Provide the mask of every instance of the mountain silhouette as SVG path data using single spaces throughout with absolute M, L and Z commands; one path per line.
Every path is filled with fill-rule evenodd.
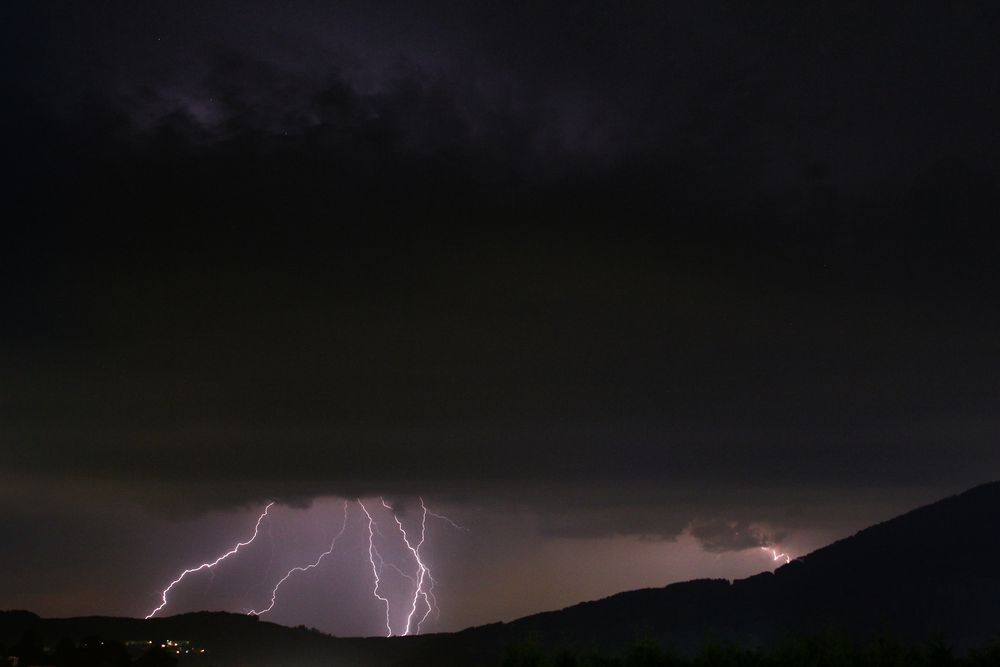
M 206 648 L 210 657 L 200 658 L 200 664 L 221 667 L 231 665 L 496 665 L 507 646 L 530 641 L 551 650 L 570 648 L 620 652 L 637 640 L 651 640 L 689 654 L 708 641 L 732 643 L 747 647 L 765 647 L 789 638 L 833 632 L 858 643 L 884 636 L 915 643 L 941 637 L 960 650 L 986 645 L 1000 632 L 1000 482 L 994 481 L 863 530 L 773 571 L 739 580 L 698 580 L 624 593 L 555 611 L 536 614 L 508 623 L 497 623 L 453 633 L 401 638 L 335 638 L 303 627 L 288 628 L 241 615 L 205 612 L 148 620 L 96 617 L 45 620 L 27 612 L 0 612 L 0 641 L 12 646 L 26 630 L 37 632 L 52 645 L 64 636 L 77 639 L 95 635 L 118 640 L 184 638 Z

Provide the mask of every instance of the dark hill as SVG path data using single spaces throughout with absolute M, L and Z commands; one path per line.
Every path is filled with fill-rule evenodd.
M 767 644 L 788 635 L 835 631 L 860 640 L 885 634 L 918 641 L 942 635 L 959 646 L 981 645 L 1000 632 L 1000 483 L 990 483 L 884 522 L 801 558 L 774 571 L 730 583 L 724 580 L 692 581 L 656 589 L 629 592 L 555 612 L 531 616 L 509 624 L 509 630 L 560 642 L 617 645 L 642 633 L 688 651 L 708 637 L 752 645 Z
M 986 645 L 1000 630 L 1000 482 L 984 485 L 872 527 L 801 558 L 775 571 L 736 581 L 704 580 L 629 592 L 508 623 L 472 628 L 455 634 L 393 639 L 338 639 L 301 628 L 291 629 L 238 615 L 201 613 L 149 620 L 96 618 L 44 619 L 22 612 L 0 613 L 0 641 L 10 644 L 27 628 L 36 628 L 48 641 L 96 634 L 120 640 L 175 637 L 193 640 L 209 648 L 212 665 L 470 665 L 495 663 L 508 644 L 530 640 L 551 647 L 597 648 L 617 652 L 638 638 L 653 639 L 688 653 L 710 638 L 755 647 L 806 634 L 836 632 L 859 642 L 884 635 L 917 642 L 941 636 L 960 649 Z

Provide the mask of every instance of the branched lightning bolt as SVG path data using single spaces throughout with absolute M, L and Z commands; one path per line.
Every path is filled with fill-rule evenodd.
M 278 591 L 284 582 L 297 572 L 304 572 L 318 567 L 322 560 L 332 552 L 338 540 L 346 530 L 348 513 L 348 502 L 344 501 L 344 516 L 342 525 L 338 533 L 333 537 L 328 549 L 319 555 L 317 559 L 312 563 L 308 565 L 295 567 L 290 570 L 277 582 L 272 591 L 272 595 L 269 606 L 260 611 L 250 610 L 247 615 L 254 615 L 259 616 L 272 610 L 275 604 Z
M 417 584 L 417 580 L 411 575 L 405 572 L 398 566 L 394 563 L 387 560 L 376 549 L 374 552 L 374 556 L 377 560 L 378 564 L 377 566 L 380 573 L 386 568 L 388 568 L 394 571 L 404 578 L 408 580 L 415 585 Z M 385 537 L 379 530 L 376 523 L 374 526 L 374 532 L 381 537 Z
M 417 579 L 411 575 L 404 572 L 395 564 L 387 561 L 382 560 L 381 565 L 389 568 L 393 570 L 403 577 L 411 582 L 412 584 L 417 585 Z
M 402 635 L 420 634 L 422 625 L 432 613 L 441 616 L 434 591 L 437 583 L 421 552 L 426 541 L 428 516 L 447 523 L 456 530 L 468 533 L 468 529 L 446 516 L 430 511 L 421 496 L 420 505 L 422 510 L 419 540 L 412 539 L 395 509 L 380 497 L 381 504 L 392 516 L 395 521 L 403 542 L 416 562 L 416 573 L 411 575 L 393 563 L 385 560 L 376 545 L 376 534 L 382 540 L 387 539 L 385 534 L 381 531 L 373 515 L 359 497 L 356 501 L 368 520 L 368 553 L 374 579 L 373 596 L 385 606 L 385 625 L 388 638 L 393 636 L 389 594 L 382 591 L 384 587 L 383 574 L 387 566 L 413 585 L 413 594 Z M 216 566 L 257 539 L 264 519 L 268 516 L 275 502 L 269 502 L 257 519 L 253 533 L 248 539 L 240 542 L 214 560 L 186 569 L 161 592 L 161 603 L 144 618 L 149 619 L 159 613 L 168 603 L 168 595 L 187 575 L 207 570 L 214 580 Z M 251 609 L 247 615 L 261 616 L 273 610 L 281 587 L 295 574 L 316 568 L 331 554 L 348 527 L 349 501 L 345 501 L 343 522 L 338 532 L 333 537 L 327 550 L 321 553 L 310 563 L 291 568 L 277 582 L 272 589 L 270 602 L 267 607 L 260 610 Z M 273 560 L 273 535 L 271 559 Z M 783 557 L 774 553 L 776 559 Z M 267 571 L 271 569 L 270 562 Z
M 769 547 L 761 547 L 762 550 L 766 552 L 771 556 L 772 560 L 776 562 L 783 559 L 786 564 L 790 563 L 791 559 L 787 554 L 783 552 L 779 553 L 776 549 Z
M 459 524 L 448 517 L 434 512 L 424 507 L 424 509 L 427 515 L 445 522 L 449 524 L 458 531 L 469 532 L 469 529 Z M 422 507 L 423 505 L 423 500 L 421 499 Z
M 151 618 L 163 608 L 167 603 L 167 595 L 172 588 L 185 578 L 187 575 L 207 569 L 211 570 L 222 561 L 235 554 L 243 547 L 248 545 L 256 539 L 260 528 L 261 523 L 268 513 L 274 502 L 269 502 L 262 513 L 258 518 L 252 535 L 249 540 L 239 543 L 229 551 L 223 554 L 211 562 L 203 563 L 196 567 L 185 570 L 162 591 L 161 596 L 162 603 L 152 610 L 145 618 L 147 619 Z
M 389 600 L 378 593 L 380 582 L 379 569 L 375 563 L 376 555 L 382 563 L 383 562 L 374 545 L 375 524 L 372 516 L 360 499 L 356 500 L 368 519 L 369 545 L 369 557 L 375 581 L 373 591 L 373 595 L 384 603 L 386 611 L 386 619 L 387 637 L 392 637 L 392 632 L 389 616 Z
M 432 511 L 426 507 L 422 497 L 420 499 L 422 508 L 425 514 L 422 529 L 425 527 L 426 519 L 426 515 L 442 521 L 448 524 L 455 529 L 464 532 L 470 532 L 468 528 L 458 523 L 447 516 Z M 440 609 L 437 603 L 436 597 L 433 591 L 437 583 L 428 568 L 425 572 L 430 583 L 425 591 L 425 598 L 433 609 L 436 618 L 440 618 Z M 420 625 L 418 622 L 417 630 L 419 633 Z M 421 621 L 421 623 L 426 619 L 426 615 Z
M 429 574 L 429 570 L 423 562 L 419 551 L 425 540 L 427 509 L 421 497 L 422 517 L 420 539 L 416 546 L 413 546 L 401 521 L 392 507 L 386 503 L 384 499 L 380 499 L 384 507 L 391 512 L 404 541 L 416 561 L 418 569 L 416 580 L 416 587 L 414 593 L 410 612 L 407 619 L 404 635 L 409 635 L 413 627 L 413 618 L 422 597 L 427 608 L 423 616 L 416 624 L 416 632 L 419 633 L 420 626 L 433 609 L 429 596 L 424 590 L 424 583 Z

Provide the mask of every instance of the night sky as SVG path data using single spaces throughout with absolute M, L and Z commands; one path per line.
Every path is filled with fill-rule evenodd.
M 0 227 L 0 606 L 53 614 L 145 615 L 174 576 L 247 538 L 267 501 L 278 501 L 255 543 L 215 571 L 187 579 L 163 612 L 257 608 L 286 569 L 314 560 L 340 526 L 343 498 L 387 499 L 409 527 L 420 521 L 420 500 L 469 530 L 431 518 L 427 535 L 441 613 L 425 629 L 452 630 L 636 588 L 704 576 L 738 577 L 776 566 L 762 545 L 798 555 L 924 502 L 1000 476 L 1000 201 L 1000 11 L 994 3 L 922 6 L 711 3 L 399 2 L 9 2 L 3 10 L 4 221 Z M 323 565 L 289 584 L 270 619 L 345 635 L 381 633 L 360 507 L 352 503 L 343 541 Z M 390 546 L 391 515 L 377 516 L 398 567 L 412 567 L 404 550 Z

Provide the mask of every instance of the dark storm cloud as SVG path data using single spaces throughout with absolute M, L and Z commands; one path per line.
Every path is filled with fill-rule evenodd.
M 975 64 L 996 55 L 990 22 L 976 13 L 822 15 L 796 10 L 773 15 L 656 4 L 621 13 L 610 8 L 467 10 L 388 25 L 347 4 L 335 20 L 317 8 L 314 22 L 270 14 L 236 19 L 224 8 L 113 12 L 116 21 L 142 27 L 113 34 L 100 46 L 102 12 L 78 17 L 91 30 L 76 33 L 57 15 L 35 19 L 53 34 L 70 33 L 14 77 L 13 146 L 20 168 L 12 181 L 18 220 L 3 243 L 2 433 L 6 474 L 41 480 L 82 479 L 119 487 L 165 510 L 283 497 L 302 503 L 317 494 L 436 492 L 450 498 L 520 500 L 547 511 L 549 533 L 678 535 L 696 515 L 710 550 L 746 543 L 748 522 L 809 523 L 780 509 L 803 489 L 968 483 L 997 468 L 995 401 L 1000 372 L 996 204 L 995 81 Z M 299 50 L 267 38 L 274 31 L 301 38 Z M 749 493 L 754 513 L 727 524 Z M 808 495 L 793 503 L 814 520 Z
M 760 527 L 743 522 L 717 519 L 711 519 L 706 521 L 695 521 L 689 528 L 691 535 L 698 539 L 704 549 L 711 553 L 720 553 L 730 551 L 735 551 L 768 546 L 782 540 L 783 534 L 770 534 Z

